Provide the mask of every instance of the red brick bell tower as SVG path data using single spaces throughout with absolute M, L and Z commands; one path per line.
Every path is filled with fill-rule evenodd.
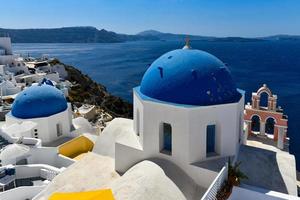
M 277 142 L 277 148 L 283 149 L 285 144 L 287 140 L 287 136 L 288 120 L 287 116 L 283 114 L 283 110 L 281 107 L 277 107 L 277 95 L 272 94 L 271 90 L 265 84 L 255 92 L 252 93 L 252 104 L 248 103 L 245 107 L 244 119 L 246 124 L 246 132 L 247 136 L 255 134 L 255 135 L 262 136 L 268 138 L 273 138 L 273 140 Z M 267 95 L 267 105 L 265 106 L 262 105 L 262 95 Z

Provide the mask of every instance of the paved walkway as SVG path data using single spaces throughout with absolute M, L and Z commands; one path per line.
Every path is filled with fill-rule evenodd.
M 289 152 L 282 151 L 274 147 L 259 141 L 260 140 L 252 140 L 250 139 L 247 143 L 247 145 L 241 145 L 238 160 L 242 162 L 240 167 L 241 171 L 245 173 L 249 178 L 248 180 L 243 180 L 242 183 L 266 189 L 289 194 L 293 195 L 297 195 L 296 174 L 296 167 L 295 160 L 294 156 L 288 153 Z

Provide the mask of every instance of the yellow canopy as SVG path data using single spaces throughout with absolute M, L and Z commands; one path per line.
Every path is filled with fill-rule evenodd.
M 64 193 L 56 192 L 58 193 L 54 193 L 50 196 L 49 200 L 114 200 L 112 191 L 110 190 L 112 189 L 103 189 L 105 190 L 100 190 L 81 192 Z

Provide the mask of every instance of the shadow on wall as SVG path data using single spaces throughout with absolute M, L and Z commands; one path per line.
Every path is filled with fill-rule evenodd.
M 284 193 L 288 193 L 287 187 L 280 172 L 276 157 L 276 152 L 249 146 L 241 145 L 240 150 L 238 161 L 241 161 L 240 169 L 249 179 L 242 180 L 242 184 L 246 184 L 252 186 L 260 187 L 266 189 Z

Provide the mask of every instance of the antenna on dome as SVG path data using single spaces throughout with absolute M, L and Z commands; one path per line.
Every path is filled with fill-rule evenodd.
M 188 36 L 186 36 L 185 41 L 185 47 L 184 45 L 183 49 L 191 49 L 190 42 L 190 37 Z

